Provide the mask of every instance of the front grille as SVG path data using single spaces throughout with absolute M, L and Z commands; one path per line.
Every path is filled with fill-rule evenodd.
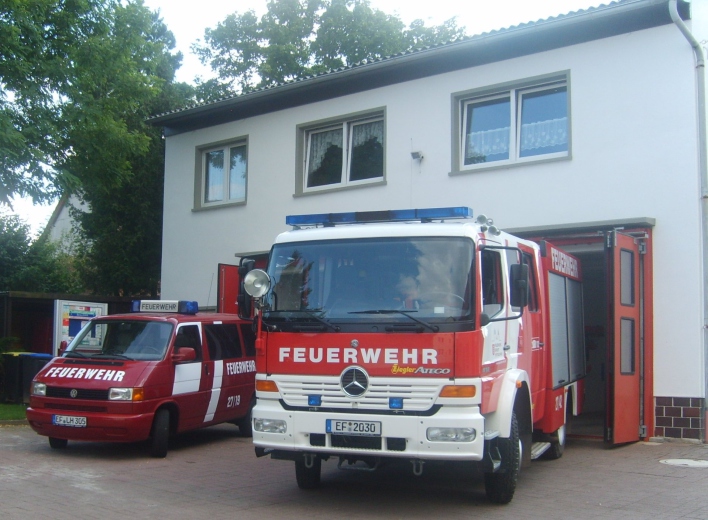
M 312 433 L 314 434 L 310 434 L 310 445 L 313 446 L 324 447 L 326 444 L 326 434 L 318 434 Z
M 371 378 L 368 390 L 362 395 L 354 398 L 345 394 L 341 387 L 339 377 L 320 377 L 315 381 L 302 382 L 301 378 L 274 378 L 281 392 L 283 404 L 287 407 L 301 407 L 308 408 L 308 395 L 320 395 L 322 400 L 319 409 L 358 409 L 390 411 L 389 402 L 390 397 L 403 398 L 404 412 L 419 411 L 426 411 L 432 408 L 440 390 L 447 380 L 413 380 L 409 379 L 405 381 L 387 378 Z
M 336 448 L 359 449 L 378 450 L 382 450 L 382 437 L 351 436 L 345 435 L 331 435 L 332 447 Z
M 80 388 L 75 389 L 64 387 L 47 387 L 46 393 L 46 397 L 57 398 L 91 400 L 108 400 L 108 390 L 78 389 Z M 77 390 L 77 394 L 74 398 L 70 394 L 73 390 Z
M 65 411 L 88 412 L 104 413 L 107 412 L 107 407 L 101 406 L 86 406 L 74 405 L 68 404 L 68 405 L 52 403 L 46 403 L 44 407 L 46 409 L 61 410 Z

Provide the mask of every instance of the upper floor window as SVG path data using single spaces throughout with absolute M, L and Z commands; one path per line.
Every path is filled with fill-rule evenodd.
M 566 78 L 555 79 L 543 81 L 485 91 L 475 94 L 456 96 L 461 130 L 458 162 L 459 170 L 473 169 L 491 165 L 505 165 L 543 159 L 568 157 L 570 148 L 568 82 Z
M 299 193 L 378 182 L 384 179 L 385 132 L 384 117 L 381 111 L 362 114 L 301 127 L 300 132 L 301 143 L 303 150 L 303 159 L 302 184 Z
M 245 202 L 246 198 L 247 176 L 247 143 L 243 140 L 222 145 L 203 148 L 199 151 L 201 168 L 200 181 L 200 195 L 197 207 L 206 207 L 220 204 Z

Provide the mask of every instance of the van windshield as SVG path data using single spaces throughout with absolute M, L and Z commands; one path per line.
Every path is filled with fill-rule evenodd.
M 170 323 L 139 320 L 96 320 L 88 323 L 73 340 L 64 354 L 65 357 L 82 357 L 123 359 L 153 361 L 163 359 L 167 350 L 174 326 Z
M 333 322 L 346 321 L 395 321 L 410 322 L 412 317 L 429 322 L 468 319 L 473 308 L 472 287 L 473 244 L 470 239 L 462 237 L 406 237 L 402 238 L 373 238 L 275 244 L 271 256 L 268 271 L 272 281 L 270 291 L 264 299 L 266 317 L 272 320 L 284 319 L 293 320 L 318 318 Z

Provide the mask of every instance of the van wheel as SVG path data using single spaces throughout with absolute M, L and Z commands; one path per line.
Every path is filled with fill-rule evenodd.
M 61 439 L 52 437 L 48 437 L 50 447 L 54 449 L 64 449 L 66 448 L 68 444 L 68 440 L 66 439 Z
M 234 423 L 238 426 L 241 437 L 252 437 L 252 411 L 255 405 L 255 399 L 252 399 L 249 405 L 247 415 L 237 421 Z
M 496 473 L 485 473 L 485 489 L 488 500 L 494 503 L 503 504 L 509 503 L 513 498 L 518 477 L 521 459 L 521 447 L 517 417 L 515 411 L 512 415 L 511 432 L 509 438 L 500 438 L 494 439 L 500 455 L 501 461 L 501 466 Z
M 295 462 L 296 476 L 297 484 L 300 489 L 314 489 L 319 487 L 321 472 L 321 459 L 318 457 L 310 455 L 298 458 Z M 312 466 L 307 468 L 306 461 L 308 457 L 312 457 Z
M 167 454 L 169 435 L 169 426 L 170 420 L 169 411 L 165 409 L 161 409 L 156 412 L 154 419 L 152 430 L 152 437 L 150 455 L 156 458 L 165 458 Z
M 543 453 L 542 458 L 549 460 L 553 460 L 561 458 L 563 454 L 566 440 L 566 428 L 563 424 L 553 435 L 550 448 Z

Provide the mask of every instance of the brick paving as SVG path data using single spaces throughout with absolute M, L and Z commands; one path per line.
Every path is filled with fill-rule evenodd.
M 334 461 L 324 463 L 320 490 L 304 492 L 296 487 L 293 463 L 255 457 L 250 439 L 240 437 L 236 426 L 220 425 L 174 438 L 166 460 L 149 458 L 146 444 L 70 443 L 66 450 L 51 450 L 46 438 L 38 436 L 25 423 L 0 425 L 0 517 L 4 520 L 51 518 L 57 520 L 96 519 L 108 520 L 177 519 L 319 519 L 434 518 L 597 519 L 708 519 L 708 469 L 664 464 L 660 460 L 677 459 L 708 461 L 708 445 L 697 444 L 643 442 L 610 449 L 597 441 L 569 439 L 564 456 L 558 461 L 537 461 L 522 470 L 514 500 L 507 507 L 487 503 L 479 476 L 467 466 L 442 466 L 428 462 L 422 477 L 414 477 L 408 464 L 390 465 L 375 473 L 338 470 Z

